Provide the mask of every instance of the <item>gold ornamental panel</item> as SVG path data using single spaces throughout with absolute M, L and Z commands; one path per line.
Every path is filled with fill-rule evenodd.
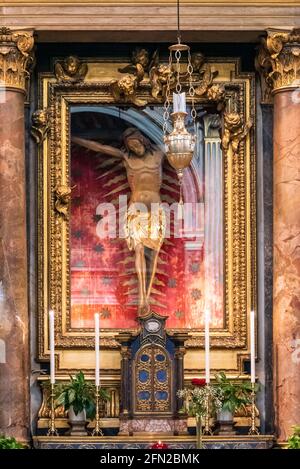
M 54 309 L 56 317 L 55 333 L 58 375 L 80 368 L 92 375 L 94 363 L 94 333 L 92 327 L 72 328 L 70 318 L 70 202 L 72 189 L 70 179 L 70 159 L 71 109 L 75 106 L 95 106 L 99 105 L 141 108 L 145 106 L 163 105 L 167 64 L 155 58 L 150 74 L 138 61 L 129 65 L 124 59 L 77 58 L 73 56 L 69 59 L 57 60 L 51 72 L 39 74 L 39 100 L 38 111 L 34 114 L 32 132 L 38 146 L 38 299 L 38 358 L 42 361 L 49 361 L 48 324 L 48 311 Z M 223 185 L 224 319 L 222 327 L 211 331 L 212 371 L 222 368 L 229 374 L 243 373 L 243 361 L 249 358 L 249 311 L 256 308 L 256 177 L 255 172 L 256 162 L 254 134 L 255 108 L 254 75 L 240 72 L 238 59 L 206 59 L 199 53 L 198 69 L 194 71 L 196 83 L 195 104 L 210 112 L 219 113 L 221 124 L 221 137 L 223 156 Z M 122 329 L 101 329 L 102 367 L 107 376 L 118 376 L 120 372 L 120 348 L 118 336 Z M 185 368 L 187 379 L 203 369 L 204 330 L 198 328 L 189 328 L 186 345 Z M 138 327 L 129 329 L 128 334 L 135 334 Z M 167 331 L 172 335 L 177 329 Z

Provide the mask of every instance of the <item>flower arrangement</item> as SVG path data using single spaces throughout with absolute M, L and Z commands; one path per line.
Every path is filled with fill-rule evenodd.
M 178 391 L 177 395 L 179 398 L 184 400 L 184 405 L 183 410 L 188 413 L 188 415 L 196 418 L 196 433 L 197 437 L 196 442 L 196 446 L 198 449 L 203 448 L 202 439 L 202 425 L 205 417 L 209 417 L 208 412 L 216 413 L 222 406 L 222 402 L 223 394 L 221 389 L 217 387 L 206 385 L 206 381 L 203 379 L 194 378 L 191 383 L 193 387 L 186 388 Z M 209 407 L 207 404 L 209 399 Z
M 192 380 L 193 388 L 186 388 L 178 391 L 177 394 L 178 397 L 184 400 L 184 409 L 189 415 L 197 418 L 201 418 L 206 416 L 207 408 L 206 404 L 207 400 L 207 397 L 209 397 L 210 403 L 210 409 L 214 412 L 218 411 L 222 406 L 223 393 L 221 389 L 217 387 L 211 386 L 206 386 L 205 380 L 196 378 Z M 209 393 L 209 396 L 206 395 Z

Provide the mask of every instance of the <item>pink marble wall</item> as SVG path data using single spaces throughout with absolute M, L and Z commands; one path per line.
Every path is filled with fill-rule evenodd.
M 275 423 L 280 440 L 286 440 L 292 429 L 292 425 L 300 424 L 300 105 L 299 92 L 291 90 L 275 94 L 274 111 L 274 305 L 273 309 L 274 371 L 275 410 L 276 416 Z
M 0 90 L 1 95 L 0 110 L 0 341 L 1 345 L 0 364 L 0 433 L 11 435 L 26 441 L 28 437 L 29 413 L 29 376 L 28 343 L 27 277 L 26 239 L 25 184 L 24 131 L 24 96 L 17 92 Z

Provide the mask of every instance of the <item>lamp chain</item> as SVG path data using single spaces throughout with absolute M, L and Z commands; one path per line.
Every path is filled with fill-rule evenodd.
M 178 43 L 182 42 L 181 41 L 180 23 L 180 0 L 177 0 L 177 35 Z
M 189 83 L 189 95 L 191 99 L 191 103 L 192 107 L 191 112 L 191 116 L 193 121 L 195 132 L 196 135 L 196 121 L 197 113 L 195 107 L 195 89 L 193 85 L 192 75 L 193 73 L 193 68 L 192 63 L 190 50 L 188 50 L 188 62 L 187 71 L 189 78 L 188 77 Z
M 176 64 L 176 91 L 179 95 L 181 93 L 182 87 L 182 86 L 180 82 L 180 64 L 181 54 L 180 50 L 176 50 L 175 52 Z
M 164 118 L 163 131 L 165 137 L 167 133 L 167 128 L 170 115 L 169 111 L 171 102 L 170 101 L 170 85 L 172 73 L 172 51 L 170 51 L 169 58 L 169 71 L 167 79 L 166 98 L 164 103 L 164 107 L 163 120 Z

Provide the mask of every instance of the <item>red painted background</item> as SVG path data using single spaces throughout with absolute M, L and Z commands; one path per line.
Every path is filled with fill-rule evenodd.
M 94 326 L 94 312 L 100 312 L 101 328 L 122 329 L 136 327 L 137 303 L 137 280 L 134 267 L 134 253 L 129 251 L 125 239 L 100 239 L 97 234 L 97 224 L 102 223 L 96 212 L 98 204 L 105 202 L 113 202 L 117 208 L 118 195 L 130 194 L 127 182 L 125 170 L 121 162 L 82 148 L 73 144 L 71 163 L 72 194 L 71 215 L 71 327 L 76 328 L 89 328 Z M 194 238 L 172 238 L 166 240 L 162 246 L 152 297 L 152 311 L 168 316 L 167 328 L 203 328 L 204 285 L 203 241 L 198 241 Z M 175 172 L 165 162 L 163 186 L 161 192 L 163 201 L 178 201 L 179 197 L 177 178 Z M 223 327 L 223 287 L 219 283 L 214 290 L 216 307 L 212 316 L 212 327 Z M 190 192 L 199 190 L 194 186 L 189 182 L 194 180 L 192 172 L 188 168 L 185 179 L 185 192 L 191 196 L 191 200 L 196 200 L 198 195 Z

